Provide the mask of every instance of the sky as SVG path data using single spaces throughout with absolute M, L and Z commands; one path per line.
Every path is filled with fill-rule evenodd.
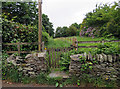
M 85 18 L 85 14 L 92 11 L 96 8 L 96 4 L 103 4 L 107 3 L 109 4 L 114 2 L 115 1 L 119 2 L 118 1 L 120 0 L 42 0 L 43 4 L 42 2 L 42 13 L 47 14 L 49 18 L 51 23 L 52 21 L 53 25 L 54 30 L 55 29 L 59 26 L 63 27 L 64 26 L 68 26 L 68 28 L 71 24 L 75 23 L 79 23 L 78 24 L 82 23 L 83 19 Z

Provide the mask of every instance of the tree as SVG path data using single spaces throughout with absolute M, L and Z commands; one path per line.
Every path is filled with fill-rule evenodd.
M 44 14 L 42 16 L 42 23 L 47 33 L 49 33 L 50 36 L 54 36 L 54 32 L 53 25 L 49 20 L 48 16 Z
M 80 29 L 81 24 L 73 23 L 72 25 L 78 29 Z
M 18 22 L 25 25 L 30 25 L 28 24 L 34 25 L 38 23 L 37 18 L 38 20 L 38 9 L 36 8 L 38 4 L 35 2 L 25 2 L 27 3 L 19 2 L 2 2 L 2 13 L 6 13 L 6 16 L 9 12 L 10 14 L 8 17 L 9 20 L 16 16 L 17 16 L 15 20 L 13 21 Z
M 97 36 L 106 36 L 110 34 L 111 35 L 112 33 L 112 36 L 119 37 L 120 37 L 119 35 L 120 31 L 120 25 L 119 27 L 120 21 L 120 9 L 119 4 L 120 2 L 116 3 L 118 2 L 114 2 L 114 5 L 108 5 L 106 4 L 97 6 L 95 10 L 92 11 L 94 12 L 90 12 L 86 14 L 85 23 L 83 25 L 89 28 L 90 27 L 97 28 L 94 34 L 98 33 L 97 34 Z
M 25 2 L 27 3 L 23 2 L 25 3 L 21 2 L 2 2 L 2 13 L 6 13 L 6 16 L 9 12 L 10 13 L 8 17 L 9 20 L 16 16 L 17 16 L 14 21 L 15 22 L 17 22 L 21 24 L 28 25 L 37 25 L 38 28 L 38 9 L 37 7 L 38 3 L 36 2 Z M 43 30 L 44 28 L 46 32 L 49 33 L 50 36 L 53 36 L 54 35 L 54 31 L 52 23 L 49 21 L 49 19 L 47 15 L 43 14 L 42 17 Z
M 67 37 L 67 29 L 69 29 L 65 26 L 63 27 L 57 27 L 55 34 L 55 37 Z
M 67 36 L 76 36 L 76 34 L 77 30 L 78 30 L 75 26 L 71 25 L 67 30 Z

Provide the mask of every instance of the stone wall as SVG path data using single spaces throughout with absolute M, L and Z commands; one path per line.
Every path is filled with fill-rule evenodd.
M 17 66 L 20 68 L 18 69 L 19 71 L 24 73 L 24 75 L 28 76 L 33 77 L 39 74 L 41 73 L 39 72 L 46 72 L 47 70 L 47 61 L 45 60 L 46 54 L 47 53 L 35 53 L 33 54 L 28 54 L 25 58 L 19 57 L 21 56 L 16 56 L 13 54 L 8 58 L 7 59 L 8 63 L 10 63 L 10 62 L 16 66 Z
M 118 80 L 120 79 L 120 54 L 118 55 L 108 55 L 102 54 L 98 54 L 94 56 L 94 57 L 98 63 L 96 64 L 91 65 L 93 66 L 93 68 L 91 71 L 90 69 L 88 73 L 93 76 L 102 76 L 103 79 Z M 76 76 L 80 77 L 80 76 L 83 72 L 81 70 L 81 65 L 82 65 L 79 58 L 80 56 L 84 56 L 87 60 L 88 61 L 92 61 L 93 59 L 91 55 L 89 54 L 84 53 L 84 54 L 71 55 L 70 58 L 71 56 L 71 62 L 69 68 L 69 76 L 75 75 Z

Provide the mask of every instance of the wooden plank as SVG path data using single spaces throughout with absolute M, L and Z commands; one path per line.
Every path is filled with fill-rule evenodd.
M 98 46 L 78 46 L 78 48 L 96 48 Z
M 78 43 L 101 43 L 102 41 L 78 41 Z M 105 42 L 120 42 L 120 40 L 113 40 L 111 41 L 103 41 Z M 75 43 L 76 43 L 76 42 L 75 41 Z
M 49 59 L 49 65 L 51 68 L 51 58 L 50 51 L 48 51 Z
M 6 53 L 18 53 L 18 51 L 6 51 Z M 33 51 L 20 51 L 20 53 L 31 53 Z
M 54 63 L 53 58 L 54 60 L 53 52 L 53 48 L 51 48 L 52 58 L 52 66 L 54 69 Z
M 20 54 L 20 46 L 19 42 L 17 46 L 18 52 L 19 56 Z
M 6 51 L 6 53 L 18 53 L 18 51 Z M 32 53 L 32 51 L 20 51 L 20 53 Z M 42 52 L 40 51 L 33 51 L 36 52 Z
M 60 55 L 58 53 L 60 52 L 57 52 L 57 65 L 55 66 L 59 67 L 59 59 Z
M 3 43 L 3 45 L 19 45 L 17 44 L 24 45 L 38 45 L 40 43 L 38 42 L 34 42 L 32 43 Z
M 56 67 L 56 59 L 57 61 L 56 56 L 56 51 L 54 51 L 55 58 L 54 61 L 55 69 Z

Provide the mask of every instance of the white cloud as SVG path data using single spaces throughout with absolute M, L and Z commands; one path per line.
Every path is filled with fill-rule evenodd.
M 50 19 L 51 22 L 53 23 L 54 27 L 55 28 L 59 26 L 68 26 L 75 22 L 79 23 L 77 24 L 81 23 L 85 16 L 85 14 L 91 11 L 93 11 L 94 8 L 95 10 L 95 6 L 96 4 L 105 3 L 111 3 L 115 1 L 119 1 L 117 0 L 43 0 L 43 2 L 42 9 L 43 13 L 47 14 Z

